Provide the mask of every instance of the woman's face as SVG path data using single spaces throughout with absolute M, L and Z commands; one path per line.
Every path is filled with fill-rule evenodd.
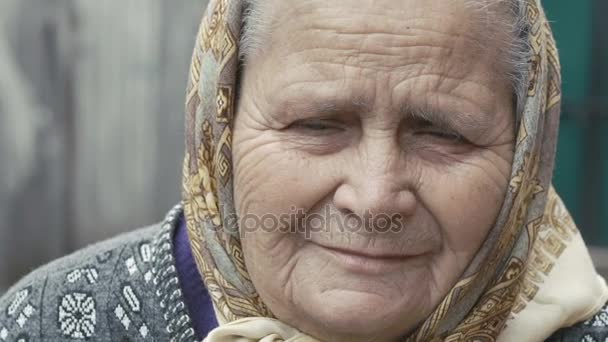
M 271 34 L 262 53 L 249 60 L 245 69 L 234 132 L 235 202 L 241 221 L 241 234 L 246 264 L 254 284 L 264 302 L 279 319 L 323 340 L 390 340 L 406 334 L 433 311 L 461 275 L 481 245 L 496 218 L 507 188 L 514 146 L 514 112 L 511 89 L 497 64 L 497 46 L 477 38 L 472 20 L 461 2 L 437 0 L 371 1 L 343 0 L 276 0 Z

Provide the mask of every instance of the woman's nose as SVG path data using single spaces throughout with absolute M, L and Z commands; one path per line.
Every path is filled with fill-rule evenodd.
M 370 158 L 355 158 L 362 161 L 344 168 L 344 181 L 338 186 L 334 195 L 334 204 L 339 210 L 353 213 L 359 216 L 370 214 L 374 215 L 383 214 L 393 215 L 398 214 L 404 217 L 413 215 L 417 204 L 415 189 L 414 173 L 412 169 L 408 168 L 405 161 L 397 156 L 398 151 L 392 154 L 384 153 L 384 157 L 378 154 Z
M 407 217 L 414 214 L 417 200 L 415 194 L 412 189 L 405 184 L 401 185 L 393 180 L 381 176 L 371 177 L 362 176 L 359 181 L 344 183 L 338 187 L 334 195 L 334 204 L 340 211 L 351 212 L 361 217 L 368 215 L 377 215 L 382 214 L 391 216 L 396 215 L 403 217 Z

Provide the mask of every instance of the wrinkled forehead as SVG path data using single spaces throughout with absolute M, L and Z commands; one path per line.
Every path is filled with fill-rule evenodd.
M 429 38 L 429 47 L 443 36 L 465 36 L 471 45 L 487 53 L 487 49 L 499 46 L 499 42 L 506 43 L 509 39 L 508 26 L 512 24 L 503 1 L 495 0 L 338 0 L 331 1 L 316 0 L 245 0 L 246 12 L 245 27 L 241 49 L 243 55 L 252 55 L 259 50 L 266 50 L 271 47 L 286 48 L 285 44 L 302 42 L 297 34 L 308 31 L 333 31 L 337 33 L 351 34 L 353 39 L 362 38 L 378 40 L 392 35 L 397 36 L 420 34 L 424 31 L 429 34 L 435 33 L 435 39 Z M 283 32 L 290 37 L 289 42 L 276 40 Z
M 506 31 L 504 14 L 494 6 L 488 6 L 483 9 L 472 4 L 481 4 L 485 0 L 335 0 L 331 1 L 317 0 L 260 0 L 251 1 L 246 12 L 245 26 L 241 47 L 243 58 L 251 65 L 259 57 L 265 60 L 273 56 L 275 61 L 286 61 L 289 56 L 293 60 L 298 54 L 308 61 L 312 58 L 325 59 L 332 58 L 332 63 L 348 65 L 350 61 L 370 70 L 391 71 L 407 63 L 441 63 L 447 68 L 460 73 L 467 72 L 466 67 L 474 66 L 471 60 L 486 62 L 491 76 L 508 78 L 511 65 L 505 62 L 512 40 Z
M 338 96 L 347 101 L 371 98 L 382 92 L 389 93 L 403 103 L 427 96 L 424 100 L 433 101 L 429 93 L 442 93 L 441 101 L 449 96 L 464 98 L 462 111 L 493 112 L 493 94 L 508 87 L 501 64 L 496 62 L 500 53 L 500 45 L 488 39 L 480 28 L 483 22 L 481 13 L 467 5 L 463 0 L 380 0 L 376 1 L 344 0 L 325 1 L 317 0 L 265 0 L 260 4 L 258 17 L 249 18 L 255 22 L 271 21 L 267 25 L 249 26 L 259 38 L 263 40 L 261 53 L 247 63 L 248 67 L 255 69 L 258 77 L 265 77 L 264 86 L 273 97 L 292 99 L 307 90 L 306 98 L 315 97 L 320 93 Z M 385 84 L 378 84 L 379 79 L 387 80 Z M 430 103 L 419 103 L 424 107 Z M 412 87 L 408 82 L 416 82 Z
M 299 1 L 295 0 L 263 0 L 272 5 L 272 18 L 274 23 L 286 27 L 305 23 L 312 27 L 317 26 L 325 26 L 327 20 L 332 22 L 336 28 L 340 24 L 358 27 L 360 31 L 381 27 L 387 28 L 387 33 L 398 33 L 404 29 L 415 27 L 416 21 L 434 20 L 441 19 L 436 22 L 436 27 L 442 27 L 462 32 L 459 28 L 465 27 L 472 22 L 468 20 L 472 13 L 471 8 L 462 0 L 404 0 L 400 1 L 390 0 L 365 1 L 357 0 L 336 0 L 332 1 L 312 0 Z

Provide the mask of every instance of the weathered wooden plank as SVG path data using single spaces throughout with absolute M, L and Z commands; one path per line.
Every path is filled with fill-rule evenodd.
M 0 86 L 0 288 L 4 288 L 31 269 L 64 253 L 65 206 L 63 201 L 66 181 L 65 126 L 65 78 L 61 55 L 66 47 L 59 38 L 66 27 L 66 1 L 45 2 L 40 0 L 2 0 L 0 11 Z
M 185 90 L 190 60 L 200 19 L 207 5 L 207 0 L 187 1 L 162 1 L 163 18 L 161 32 L 161 43 L 163 47 L 161 57 L 162 61 L 160 94 L 171 94 L 164 97 L 159 107 L 160 113 L 157 132 L 159 144 L 156 151 L 165 158 L 155 167 L 159 177 L 163 177 L 163 182 L 158 184 L 158 193 L 170 193 L 176 190 L 181 191 L 181 168 L 184 150 L 184 108 Z M 166 211 L 166 203 L 159 202 L 155 210 L 160 213 Z M 179 135 L 179 139 L 175 139 L 175 135 Z
M 199 19 L 207 2 L 203 0 L 168 1 L 164 0 L 101 1 L 77 0 L 2 0 L 0 6 L 0 138 L 0 290 L 32 268 L 72 250 L 130 229 L 159 220 L 167 209 L 179 200 L 181 165 L 183 149 L 183 99 L 189 61 Z
M 97 2 L 78 0 L 74 2 L 79 20 L 79 58 L 75 66 L 76 109 L 79 114 L 76 123 L 76 177 L 72 193 L 74 200 L 77 230 L 74 242 L 79 245 L 108 237 L 124 230 L 153 222 L 162 218 L 164 211 L 179 200 L 179 182 L 183 144 L 183 100 L 189 59 L 200 14 L 204 8 L 202 1 L 131 0 L 127 2 L 111 1 Z

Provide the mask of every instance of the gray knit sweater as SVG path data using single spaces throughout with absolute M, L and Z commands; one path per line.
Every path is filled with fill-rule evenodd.
M 73 341 L 195 341 L 195 333 L 181 291 L 173 255 L 172 235 L 178 225 L 181 206 L 169 212 L 163 223 L 139 230 L 90 247 L 51 263 L 35 271 L 22 280 L 0 298 L 0 342 Z M 608 342 L 608 306 L 605 307 L 589 320 L 556 332 L 547 342 Z
M 37 341 L 194 341 L 194 333 L 179 286 L 172 250 L 171 234 L 179 218 L 180 208 L 177 207 L 169 213 L 163 223 L 139 230 L 87 248 L 42 267 L 23 279 L 0 298 L 0 341 L 30 342 Z

